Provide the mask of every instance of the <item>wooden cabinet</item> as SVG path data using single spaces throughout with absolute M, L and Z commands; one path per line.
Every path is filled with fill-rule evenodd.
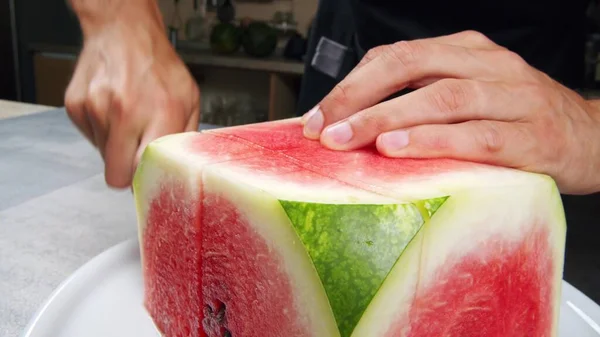
M 74 71 L 76 62 L 76 56 L 72 54 L 44 53 L 36 53 L 34 56 L 34 67 L 35 79 L 36 101 L 37 104 L 53 106 L 64 106 L 64 95 Z

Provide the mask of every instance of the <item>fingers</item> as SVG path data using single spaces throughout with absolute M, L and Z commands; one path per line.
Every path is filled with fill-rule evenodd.
M 88 70 L 86 65 L 82 64 L 80 61 L 65 93 L 64 102 L 65 100 L 65 108 L 70 119 L 82 134 L 94 145 L 96 145 L 92 126 L 86 111 L 85 103 L 88 87 Z
M 341 150 L 348 150 L 364 146 L 373 143 L 379 134 L 389 131 L 406 128 L 423 124 L 439 124 L 456 123 L 473 119 L 508 120 L 515 120 L 519 118 L 517 112 L 522 110 L 512 108 L 514 104 L 513 92 L 500 84 L 470 80 L 445 79 L 398 98 L 384 102 L 359 112 L 341 121 L 326 128 L 320 138 L 322 144 L 330 149 Z
M 429 38 L 413 40 L 413 41 L 425 43 L 445 44 L 467 48 L 472 48 L 492 50 L 497 49 L 504 49 L 492 41 L 483 34 L 475 31 L 464 31 L 453 34 Z M 352 71 L 353 72 L 374 59 L 380 56 L 385 52 L 387 46 L 378 46 L 368 51 L 366 55 L 361 60 L 359 63 Z
M 72 122 L 87 140 L 95 146 L 97 145 L 96 143 L 92 125 L 85 108 L 85 104 L 83 103 L 83 99 L 65 99 L 65 106 L 67 113 L 69 117 Z
M 185 128 L 185 132 L 195 131 L 199 130 L 198 129 L 200 117 L 200 96 L 199 91 L 197 85 L 194 84 L 193 89 L 192 105 L 191 103 L 192 108 L 190 116 L 187 124 Z
M 401 42 L 387 47 L 383 54 L 349 75 L 332 90 L 320 103 L 318 109 L 314 111 L 306 118 L 304 134 L 307 138 L 318 139 L 323 127 L 338 121 L 368 107 L 375 105 L 390 95 L 408 87 L 411 83 L 425 79 L 438 78 L 463 78 L 487 80 L 498 72 L 493 63 L 487 62 L 490 58 L 489 51 L 471 50 L 461 47 L 437 44 L 427 44 L 415 42 Z
M 106 145 L 103 151 L 105 153 L 104 157 L 105 165 L 105 179 L 108 185 L 118 188 L 125 188 L 131 184 L 134 168 L 134 161 L 143 131 L 145 121 L 132 119 L 130 112 L 121 112 L 112 112 L 120 114 L 120 118 L 114 118 L 107 136 Z
M 522 157 L 535 153 L 535 143 L 533 138 L 517 123 L 493 121 L 470 121 L 452 125 L 422 125 L 402 130 L 397 130 L 381 134 L 377 139 L 376 144 L 378 151 L 386 156 L 392 157 L 415 158 L 450 158 L 518 168 L 523 164 Z
M 133 166 L 132 173 L 134 172 L 141 159 L 142 155 L 149 143 L 161 137 L 171 134 L 181 132 L 186 126 L 174 119 L 169 118 L 169 114 L 163 114 L 164 118 L 157 118 L 153 120 L 150 125 L 148 125 L 141 138 L 132 163 Z M 191 127 L 192 123 L 188 122 L 187 127 Z
M 200 116 L 199 112 L 199 108 L 195 108 L 194 110 L 195 112 L 191 114 L 191 115 L 185 127 L 184 131 L 187 132 L 198 131 L 199 121 Z
M 94 142 L 98 148 L 103 158 L 105 157 L 105 150 L 107 139 L 107 135 L 109 132 L 109 117 L 112 106 L 112 92 L 108 83 L 104 83 L 104 76 L 100 77 L 97 77 L 90 83 L 86 100 L 85 105 L 88 119 L 93 130 Z

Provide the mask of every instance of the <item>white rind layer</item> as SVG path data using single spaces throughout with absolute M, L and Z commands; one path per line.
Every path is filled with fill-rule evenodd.
M 309 326 L 311 332 L 310 336 L 319 337 L 339 337 L 339 332 L 323 286 L 307 252 L 278 200 L 271 195 L 248 184 L 240 184 L 238 177 L 230 175 L 222 169 L 220 164 L 205 169 L 203 176 L 204 193 L 216 194 L 224 198 L 236 206 L 237 210 L 247 221 L 253 231 L 262 237 L 272 253 L 281 259 L 284 271 L 289 277 L 297 311 L 299 315 L 294 319 L 298 319 L 302 326 Z

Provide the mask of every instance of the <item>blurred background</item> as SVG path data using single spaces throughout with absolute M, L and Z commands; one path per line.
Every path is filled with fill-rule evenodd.
M 293 116 L 302 74 L 307 35 L 319 0 L 211 0 L 158 0 L 169 38 L 201 87 L 202 122 L 219 125 L 235 125 Z M 63 96 L 74 69 L 77 55 L 80 50 L 82 38 L 77 18 L 67 6 L 67 0 L 0 0 L 0 99 L 58 107 L 63 106 Z M 243 40 L 239 36 L 242 26 L 248 34 Z
M 304 70 L 303 60 L 306 49 L 306 41 L 319 0 L 158 0 L 167 27 L 165 32 L 201 87 L 202 103 L 202 122 L 226 126 L 288 117 L 294 115 L 300 83 Z M 73 71 L 82 39 L 77 19 L 67 6 L 67 0 L 0 0 L 0 99 L 57 107 L 63 106 L 63 96 Z M 588 12 L 586 54 L 585 85 L 577 90 L 589 97 L 600 96 L 600 12 L 596 3 L 591 2 Z M 247 28 L 250 38 L 243 41 L 238 36 L 241 27 Z M 541 7 L 538 15 L 544 15 Z

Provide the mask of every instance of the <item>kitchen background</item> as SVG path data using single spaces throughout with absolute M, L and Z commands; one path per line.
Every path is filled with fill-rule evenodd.
M 166 33 L 200 85 L 202 98 L 202 122 L 224 125 L 232 125 L 285 117 L 294 115 L 300 80 L 303 73 L 303 57 L 307 35 L 318 4 L 318 0 L 158 0 L 166 25 L 177 29 Z M 53 106 L 62 106 L 64 92 L 70 79 L 81 44 L 81 36 L 77 19 L 67 6 L 67 0 L 0 0 L 0 99 L 15 100 Z M 586 58 L 586 85 L 580 91 L 596 96 L 600 89 L 600 24 L 600 11 L 592 4 L 589 11 L 588 39 Z M 231 44 L 232 32 L 229 26 L 221 26 L 219 32 L 220 40 L 211 47 L 210 38 L 213 27 L 221 21 L 231 19 L 233 13 L 233 25 L 247 25 L 250 21 L 266 23 L 276 31 L 276 48 L 270 48 L 271 33 L 259 24 L 254 31 L 253 42 L 249 47 Z M 237 49 L 231 53 L 222 53 L 230 49 Z M 228 6 L 233 3 L 235 12 Z
M 176 28 L 176 33 L 168 32 L 171 41 L 201 87 L 203 122 L 221 125 L 230 125 L 282 118 L 294 115 L 296 100 L 303 71 L 303 57 L 306 46 L 306 37 L 319 0 L 212 0 L 158 0 L 165 24 L 170 28 Z M 67 0 L 0 0 L 0 99 L 16 100 L 51 106 L 62 106 L 64 92 L 72 75 L 82 39 L 77 19 L 67 6 Z M 236 32 L 231 25 L 220 25 L 218 33 L 219 39 L 211 45 L 210 37 L 214 27 L 224 20 L 237 27 L 244 25 L 251 32 L 246 43 L 233 43 Z

